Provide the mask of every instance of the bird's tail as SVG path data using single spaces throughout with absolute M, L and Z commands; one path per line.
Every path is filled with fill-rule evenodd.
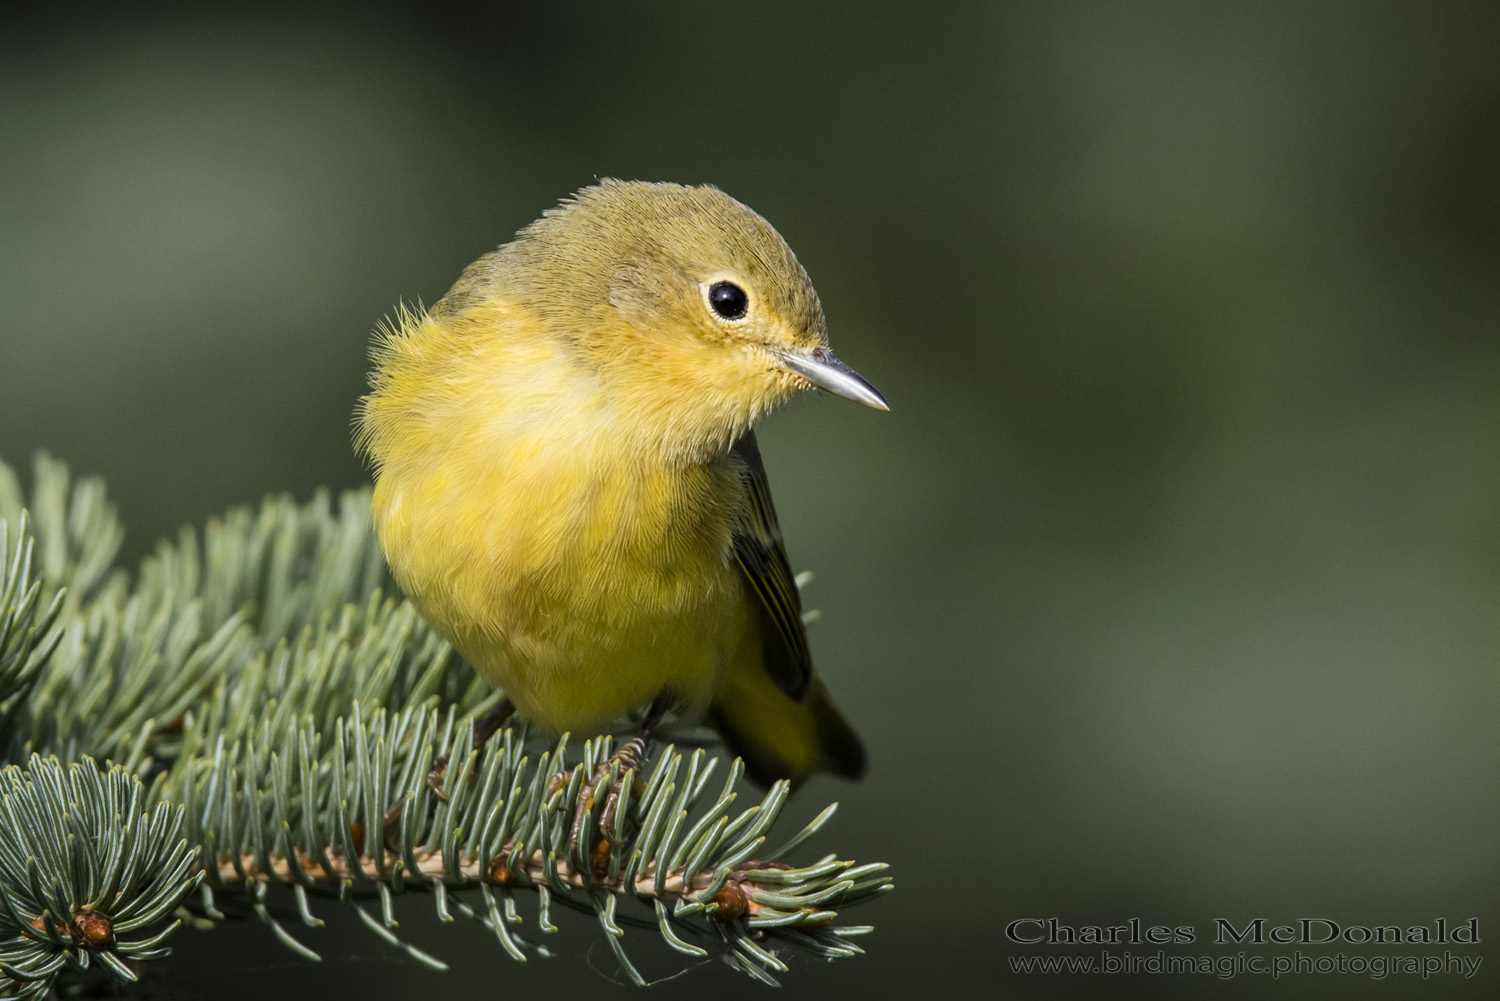
M 764 786 L 784 777 L 796 786 L 816 771 L 826 771 L 850 779 L 858 779 L 865 770 L 865 752 L 860 738 L 832 701 L 819 678 L 813 676 L 801 701 L 786 695 L 758 662 L 746 659 L 735 665 L 719 692 L 708 717 L 730 751 L 743 759 L 749 778 Z

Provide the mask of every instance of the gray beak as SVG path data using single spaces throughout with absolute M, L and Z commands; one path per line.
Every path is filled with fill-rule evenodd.
M 867 381 L 835 356 L 827 348 L 819 348 L 808 354 L 785 352 L 778 357 L 784 368 L 805 378 L 816 386 L 831 393 L 882 411 L 889 411 L 890 407 L 882 394 Z

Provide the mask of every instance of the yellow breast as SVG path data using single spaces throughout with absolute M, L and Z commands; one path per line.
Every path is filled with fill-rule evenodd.
M 556 730 L 594 728 L 668 691 L 682 699 L 691 715 L 706 707 L 746 626 L 742 584 L 730 556 L 731 530 L 741 498 L 738 476 L 728 459 L 696 464 L 670 464 L 630 450 L 613 435 L 609 395 L 554 342 L 539 337 L 503 341 L 504 358 L 473 359 L 422 349 L 422 337 L 407 337 L 409 355 L 368 401 L 365 421 L 384 429 L 369 442 L 379 465 L 374 501 L 375 525 L 395 578 L 429 622 L 534 723 Z

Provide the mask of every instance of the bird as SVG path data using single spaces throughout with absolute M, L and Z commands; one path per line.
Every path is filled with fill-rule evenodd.
M 369 392 L 358 403 L 355 438 L 375 477 L 371 505 L 375 530 L 394 579 L 427 622 L 506 697 L 487 724 L 491 733 L 513 711 L 547 732 L 590 732 L 644 712 L 636 739 L 619 752 L 632 768 L 663 725 L 711 725 L 756 783 L 801 782 L 817 771 L 858 779 L 867 764 L 862 742 L 813 669 L 798 595 L 753 429 L 760 419 L 796 395 L 816 388 L 886 411 L 885 397 L 829 350 L 824 310 L 807 274 L 778 232 L 756 212 L 713 186 L 601 179 L 557 203 L 506 243 L 472 263 L 431 308 L 401 306 L 376 329 Z

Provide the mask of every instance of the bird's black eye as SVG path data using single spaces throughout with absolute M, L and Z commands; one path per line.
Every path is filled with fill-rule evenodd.
M 708 298 L 713 311 L 720 317 L 727 320 L 736 320 L 744 317 L 748 309 L 748 297 L 745 291 L 736 284 L 726 281 L 720 281 L 712 285 L 708 292 Z

